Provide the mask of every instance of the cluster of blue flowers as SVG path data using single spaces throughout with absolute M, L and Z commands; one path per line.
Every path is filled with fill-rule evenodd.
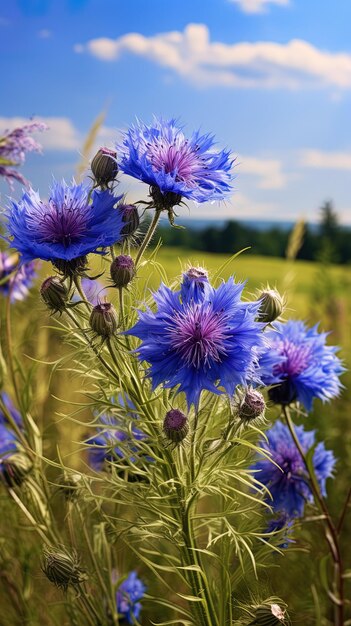
M 138 322 L 123 333 L 139 338 L 140 343 L 134 352 L 145 366 L 153 391 L 160 385 L 184 394 L 189 408 L 198 409 L 203 391 L 233 397 L 237 390 L 267 387 L 270 401 L 284 407 L 297 402 L 309 412 L 316 397 L 325 402 L 337 396 L 342 388 L 339 378 L 344 369 L 334 347 L 327 345 L 327 333 L 319 332 L 317 326 L 309 328 L 301 321 L 277 322 L 270 324 L 260 314 L 262 301 L 247 302 L 242 299 L 244 285 L 231 278 L 217 287 L 212 286 L 205 269 L 192 267 L 184 272 L 179 290 L 172 290 L 163 284 L 153 293 L 154 307 L 138 311 Z M 34 260 L 50 260 L 60 272 L 60 262 L 70 263 L 92 253 L 105 254 L 107 248 L 123 241 L 139 224 L 139 214 L 134 206 L 123 204 L 122 196 L 116 196 L 110 188 L 119 170 L 150 186 L 151 207 L 169 212 L 185 198 L 199 203 L 225 199 L 231 190 L 233 158 L 227 150 L 216 151 L 213 137 L 195 132 L 188 139 L 174 119 L 167 121 L 155 118 L 151 125 L 138 122 L 125 132 L 116 153 L 101 148 L 94 163 L 94 185 L 54 182 L 47 201 L 31 188 L 25 191 L 20 202 L 13 201 L 7 212 L 8 241 L 21 255 L 20 271 L 0 288 L 4 291 L 11 289 L 12 299 L 19 299 L 25 295 L 34 275 Z M 257 479 L 269 489 L 274 516 L 269 523 L 269 532 L 280 530 L 304 514 L 305 507 L 313 498 L 306 466 L 287 425 L 278 420 L 258 443 L 268 454 L 257 459 L 252 468 Z M 89 466 L 100 472 L 111 463 L 136 462 L 141 456 L 137 443 L 145 440 L 146 434 L 137 427 L 135 409 L 130 400 L 119 397 L 118 402 L 132 422 L 128 430 L 120 417 L 110 413 L 99 417 L 96 434 L 86 440 Z M 302 426 L 296 426 L 296 436 L 305 455 L 311 453 L 314 470 L 322 495 L 326 495 L 326 482 L 333 474 L 335 459 L 333 453 L 316 441 L 315 431 L 306 432 Z M 116 603 L 121 619 L 132 625 L 139 617 L 145 586 L 135 572 L 131 572 L 116 591 Z M 17 448 L 16 438 L 0 412 L 0 453 L 5 455 Z M 85 281 L 88 299 L 92 305 L 99 305 L 103 287 L 97 282 Z M 13 271 L 11 257 L 0 252 L 0 280 Z M 188 428 L 187 417 L 175 408 L 184 432 L 171 435 L 176 443 L 185 438 Z M 134 226 L 126 222 L 126 210 L 133 216 Z M 134 260 L 122 251 L 122 257 L 134 266 Z M 63 288 L 61 283 L 54 285 L 57 291 Z

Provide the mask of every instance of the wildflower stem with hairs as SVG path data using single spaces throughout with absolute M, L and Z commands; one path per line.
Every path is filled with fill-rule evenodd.
M 295 445 L 304 463 L 308 476 L 315 503 L 322 514 L 325 527 L 325 536 L 326 540 L 334 567 L 334 577 L 335 593 L 329 590 L 328 594 L 334 605 L 334 626 L 344 626 L 344 606 L 345 602 L 344 593 L 344 588 L 343 567 L 338 532 L 330 514 L 327 504 L 320 490 L 313 468 L 306 455 L 302 447 L 296 434 L 294 424 L 291 417 L 289 408 L 283 405 L 283 412 L 286 422 Z
M 137 267 L 138 263 L 140 262 L 143 255 L 149 243 L 150 243 L 155 232 L 163 209 L 156 209 L 154 215 L 139 249 L 135 259 L 135 266 Z

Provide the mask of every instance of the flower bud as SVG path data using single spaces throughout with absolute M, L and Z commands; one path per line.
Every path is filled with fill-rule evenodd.
M 251 388 L 247 388 L 239 400 L 237 413 L 239 418 L 244 422 L 250 422 L 253 420 L 260 418 L 264 416 L 265 408 L 266 407 L 264 398 L 262 394 L 258 391 Z
M 190 267 L 187 271 L 183 273 L 181 288 L 181 296 L 183 303 L 192 301 L 198 303 L 202 301 L 208 293 L 210 289 L 210 286 L 208 278 L 208 273 L 203 267 Z
M 26 454 L 21 452 L 15 452 L 6 456 L 1 461 L 1 476 L 8 487 L 20 486 L 21 485 L 32 468 L 32 462 Z
M 118 167 L 116 158 L 118 153 L 105 148 L 100 148 L 92 160 L 91 165 L 91 169 L 97 186 L 101 186 L 106 187 L 110 183 L 114 181 L 118 173 Z
M 56 586 L 66 591 L 70 585 L 73 586 L 77 586 L 87 579 L 86 575 L 80 568 L 80 560 L 75 552 L 69 553 L 63 549 L 55 550 L 51 548 L 45 548 L 43 552 L 42 570 L 50 581 Z
M 104 303 L 100 303 L 93 308 L 90 318 L 90 326 L 93 331 L 98 335 L 104 338 L 107 338 L 111 336 L 116 332 L 118 324 L 116 311 L 114 307 L 111 303 L 106 302 Z
M 189 430 L 188 419 L 186 415 L 177 409 L 172 409 L 166 413 L 163 425 L 163 430 L 165 435 L 170 441 L 174 443 L 178 443 L 184 440 L 187 435 Z
M 261 303 L 258 315 L 259 321 L 267 324 L 272 322 L 278 318 L 282 314 L 284 307 L 284 300 L 277 290 L 268 288 L 261 291 L 258 294 L 257 300 L 261 302 Z
M 282 624 L 288 624 L 286 616 L 286 611 L 281 608 L 278 604 L 268 604 L 259 606 L 256 610 L 255 619 L 252 623 L 258 626 L 282 626 Z
M 82 481 L 82 476 L 78 473 L 69 473 L 65 472 L 60 478 L 59 485 L 59 489 L 63 494 L 66 500 L 73 501 L 78 498 Z
M 44 280 L 41 286 L 40 291 L 41 296 L 44 302 L 47 306 L 52 312 L 62 312 L 65 308 L 69 297 L 69 293 L 67 288 L 59 278 L 55 276 L 51 276 Z
M 112 280 L 115 286 L 119 288 L 126 287 L 130 283 L 133 278 L 135 274 L 135 267 L 133 259 L 127 255 L 120 255 L 115 258 L 112 263 L 110 268 L 110 272 Z
M 135 205 L 126 205 L 122 204 L 117 207 L 120 212 L 122 216 L 122 220 L 125 224 L 122 230 L 122 235 L 127 236 L 133 235 L 139 226 L 140 220 L 138 211 Z

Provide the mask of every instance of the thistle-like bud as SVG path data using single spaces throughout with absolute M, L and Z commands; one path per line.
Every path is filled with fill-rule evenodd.
M 104 147 L 98 150 L 91 163 L 91 169 L 97 186 L 108 186 L 108 184 L 114 181 L 118 173 L 118 167 L 116 158 L 117 153 Z
M 77 586 L 87 579 L 86 575 L 80 567 L 80 560 L 78 556 L 74 551 L 70 553 L 63 549 L 45 548 L 43 552 L 42 569 L 49 581 L 59 588 L 62 588 L 65 592 L 69 586 Z
M 181 285 L 181 295 L 183 303 L 192 301 L 196 303 L 203 301 L 210 290 L 210 284 L 208 278 L 208 274 L 207 270 L 201 267 L 190 267 L 183 275 Z
M 118 324 L 116 311 L 114 307 L 111 303 L 106 302 L 97 304 L 93 309 L 90 318 L 90 326 L 93 331 L 98 335 L 104 338 L 110 337 L 116 332 Z
M 140 220 L 138 211 L 135 205 L 130 204 L 124 205 L 126 204 L 121 204 L 117 207 L 120 212 L 122 216 L 122 220 L 125 225 L 121 231 L 123 236 L 129 236 L 133 235 L 139 226 Z
M 135 265 L 133 260 L 130 256 L 126 255 L 118 255 L 113 261 L 110 268 L 110 274 L 113 282 L 116 287 L 120 288 L 125 287 L 130 283 L 133 278 L 135 274 Z
M 42 299 L 49 309 L 53 312 L 62 312 L 65 308 L 68 301 L 69 295 L 68 290 L 61 280 L 56 276 L 49 276 L 42 284 L 40 290 L 40 294 Z
M 64 495 L 65 499 L 69 501 L 73 501 L 77 499 L 79 495 L 82 481 L 82 477 L 81 474 L 75 473 L 69 473 L 65 472 L 60 478 L 59 485 L 59 489 Z
M 286 611 L 281 608 L 278 604 L 264 604 L 257 607 L 255 614 L 255 619 L 251 624 L 256 626 L 280 626 L 290 623 L 286 615 Z
M 262 394 L 257 390 L 251 388 L 247 388 L 242 394 L 238 401 L 237 412 L 239 418 L 244 422 L 250 422 L 264 416 L 266 406 L 264 398 Z
M 268 288 L 263 290 L 258 293 L 257 300 L 261 303 L 259 311 L 258 316 L 259 321 L 267 324 L 272 322 L 278 318 L 282 314 L 284 307 L 284 300 L 277 290 L 266 287 Z
M 32 468 L 32 463 L 28 456 L 22 452 L 14 452 L 13 454 L 9 454 L 1 460 L 1 474 L 2 478 L 8 487 L 20 486 L 21 485 Z
M 172 409 L 166 413 L 163 425 L 163 430 L 165 435 L 171 442 L 175 443 L 179 443 L 184 440 L 187 435 L 189 430 L 188 419 L 186 415 L 177 409 Z

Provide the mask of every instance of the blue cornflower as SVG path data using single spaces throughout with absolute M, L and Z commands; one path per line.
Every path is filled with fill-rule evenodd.
M 23 423 L 22 418 L 18 410 L 14 406 L 10 398 L 7 393 L 3 392 L 1 394 L 1 399 L 6 408 L 8 413 L 10 413 L 12 417 L 16 423 L 20 428 L 23 428 Z M 2 411 L 0 405 L 0 425 L 4 425 L 4 426 L 8 425 L 8 420 L 4 412 Z
M 22 174 L 17 171 L 13 168 L 24 164 L 26 153 L 34 151 L 41 152 L 41 145 L 30 136 L 34 132 L 40 132 L 48 129 L 46 124 L 38 122 L 32 122 L 21 127 L 14 128 L 12 131 L 7 130 L 0 138 L 0 177 L 3 176 L 12 188 L 13 179 L 25 185 L 29 184 Z
M 9 455 L 18 450 L 18 440 L 16 435 L 12 429 L 7 417 L 0 407 L 0 473 L 3 473 L 3 461 L 7 459 Z M 9 397 L 6 393 L 1 393 L 1 399 L 7 410 L 11 415 L 18 426 L 22 429 L 23 425 L 21 416 L 12 403 Z
M 128 624 L 134 624 L 134 620 L 139 618 L 142 607 L 140 601 L 143 597 L 146 591 L 146 587 L 135 571 L 132 571 L 119 587 L 116 593 L 116 601 L 118 614 L 127 621 Z
M 12 206 L 8 211 L 8 231 L 12 238 L 11 245 L 21 253 L 24 262 L 30 261 L 37 258 L 54 262 L 59 261 L 71 261 L 111 245 L 119 240 L 124 225 L 121 213 L 114 208 L 121 197 L 115 197 L 109 190 L 101 191 L 95 190 L 91 196 L 92 202 L 90 203 L 90 188 L 83 184 L 77 184 L 73 181 L 71 185 L 67 185 L 65 181 L 59 182 L 54 181 L 48 201 L 42 201 L 37 193 L 31 188 L 23 194 L 22 199 L 18 202 L 12 201 Z
M 278 544 L 278 548 L 284 549 L 288 548 L 290 543 L 294 543 L 294 541 L 291 537 L 294 525 L 294 521 L 288 517 L 285 513 L 281 513 L 278 517 L 271 518 L 266 529 L 266 533 L 275 533 L 279 534 L 279 539 L 282 540 L 282 543 Z M 280 531 L 284 531 L 284 533 L 279 533 Z M 273 536 L 276 538 L 276 535 Z
M 303 460 L 293 440 L 288 427 L 280 421 L 278 421 L 265 433 L 268 439 L 262 438 L 259 443 L 260 447 L 267 451 L 271 454 L 272 461 L 267 458 L 263 458 L 255 463 L 252 469 L 259 470 L 255 477 L 270 490 L 273 502 L 266 498 L 276 512 L 282 513 L 291 518 L 303 516 L 305 503 L 314 499 L 309 485 L 307 471 Z M 333 475 L 333 470 L 335 463 L 333 452 L 325 449 L 324 443 L 320 442 L 315 448 L 313 455 L 313 468 L 323 496 L 326 496 L 326 480 Z M 315 431 L 306 432 L 302 426 L 295 426 L 295 432 L 305 455 L 315 444 Z
M 262 329 L 264 325 L 256 321 L 259 304 L 242 302 L 241 297 L 244 285 L 235 283 L 231 278 L 216 289 L 210 286 L 203 293 L 203 299 L 188 298 L 189 290 L 183 301 L 181 291 L 175 292 L 162 284 L 154 296 L 158 309 L 155 313 L 149 309 L 145 312 L 139 311 L 139 321 L 127 333 L 138 337 L 142 342 L 137 351 L 141 361 L 147 361 L 150 365 L 148 374 L 152 379 L 153 390 L 162 383 L 168 388 L 178 387 L 178 392 L 184 392 L 189 405 L 198 405 L 201 392 L 205 389 L 217 394 L 225 392 L 233 394 L 237 385 L 245 385 L 247 381 L 257 379 L 256 373 L 259 349 L 265 344 Z
M 134 442 L 143 440 L 147 437 L 142 431 L 133 424 L 129 432 L 122 428 L 122 420 L 110 414 L 103 414 L 99 418 L 97 434 L 86 441 L 89 445 L 88 452 L 88 464 L 96 471 L 103 471 L 106 462 L 115 462 L 119 459 L 125 459 L 127 451 L 131 453 L 129 460 L 134 463 L 136 458 L 133 454 L 137 453 L 138 449 Z M 125 403 L 121 394 L 118 399 L 120 405 L 123 407 L 127 404 L 127 408 L 132 410 L 127 414 L 133 419 L 137 419 L 137 415 L 133 411 L 135 407 L 128 397 Z M 117 444 L 122 442 L 122 448 Z
M 231 171 L 233 160 L 228 150 L 217 151 L 213 147 L 215 142 L 213 136 L 207 134 L 202 136 L 199 131 L 193 133 L 189 139 L 185 137 L 182 128 L 178 126 L 174 119 L 167 121 L 160 119 L 154 118 L 154 122 L 149 126 L 139 121 L 124 133 L 122 144 L 116 147 L 120 156 L 119 166 L 122 171 L 148 184 L 160 192 L 164 196 L 171 194 L 180 198 L 174 198 L 174 204 L 178 204 L 182 197 L 200 202 L 222 200 L 231 192 L 231 184 L 233 177 Z
M 338 395 L 342 386 L 339 379 L 344 369 L 340 360 L 336 355 L 338 348 L 326 345 L 326 340 L 328 333 L 319 333 L 316 325 L 310 329 L 301 321 L 290 320 L 286 323 L 273 323 L 273 329 L 266 330 L 266 335 L 272 346 L 272 356 L 275 350 L 283 360 L 262 372 L 262 380 L 267 385 L 276 383 L 278 379 L 282 383 L 271 389 L 269 395 L 272 401 L 278 404 L 289 404 L 297 400 L 301 402 L 309 412 L 312 407 L 313 400 L 316 396 L 325 402 Z
M 16 255 L 9 255 L 8 253 L 0 251 L 0 293 L 6 296 L 11 292 L 11 302 L 25 299 L 29 294 L 29 290 L 35 280 L 37 267 L 36 262 L 30 261 L 19 266 Z M 4 282 L 1 282 L 4 280 L 14 272 L 16 272 Z

